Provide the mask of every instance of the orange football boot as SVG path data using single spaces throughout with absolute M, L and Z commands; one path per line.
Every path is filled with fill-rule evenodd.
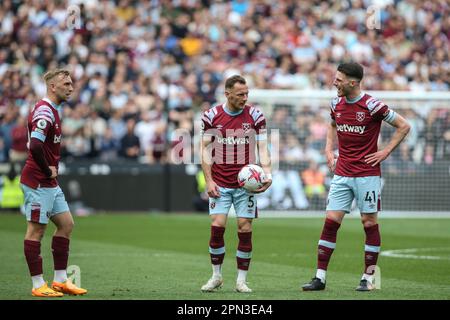
M 67 279 L 66 281 L 62 283 L 54 281 L 53 281 L 52 285 L 52 289 L 61 293 L 63 293 L 71 295 L 83 295 L 87 293 L 87 290 L 85 289 L 80 288 L 73 284 L 71 280 Z
M 61 292 L 56 291 L 51 288 L 48 287 L 47 283 L 44 284 L 44 285 L 39 288 L 35 289 L 33 287 L 32 292 L 32 296 L 39 297 L 62 297 L 64 294 Z

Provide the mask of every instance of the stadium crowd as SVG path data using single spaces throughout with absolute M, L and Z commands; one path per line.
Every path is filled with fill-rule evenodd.
M 139 1 L 125 0 L 77 0 L 67 1 L 27 0 L 23 1 L 5 0 L 0 5 L 0 162 L 24 160 L 26 152 L 27 131 L 25 126 L 28 109 L 46 94 L 42 74 L 48 69 L 65 66 L 71 71 L 76 90 L 64 112 L 63 133 L 63 157 L 68 161 L 72 159 L 94 158 L 106 161 L 123 158 L 148 163 L 169 161 L 168 152 L 180 141 L 173 138 L 177 128 L 193 132 L 195 120 L 223 95 L 224 79 L 233 74 L 241 74 L 247 79 L 251 88 L 278 89 L 332 89 L 332 82 L 337 64 L 345 59 L 352 59 L 365 65 L 364 90 L 448 91 L 450 87 L 449 41 L 450 37 L 450 1 L 432 0 L 379 1 L 379 27 L 367 28 L 369 0 L 305 1 L 236 0 L 232 1 L 158 0 Z M 294 164 L 300 161 L 322 162 L 328 115 L 327 107 L 315 110 L 293 106 L 277 106 L 269 116 L 270 128 L 281 129 L 280 160 Z M 406 162 L 431 164 L 437 159 L 450 159 L 450 109 L 436 108 L 427 113 L 413 108 L 402 111 L 413 127 L 407 142 L 401 145 L 390 161 L 401 159 Z M 72 4 L 79 12 L 67 18 L 67 10 Z M 383 135 L 390 136 L 390 130 L 383 130 Z

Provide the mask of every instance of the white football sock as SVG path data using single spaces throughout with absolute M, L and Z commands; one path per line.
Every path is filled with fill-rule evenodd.
M 371 283 L 373 283 L 373 275 L 369 275 L 364 273 L 361 279 L 362 280 L 366 280 Z
M 41 275 L 32 276 L 31 279 L 32 277 L 33 288 L 36 289 L 40 288 L 41 287 L 45 284 L 45 282 L 43 278 L 43 274 L 39 274 Z
M 317 269 L 316 276 L 316 277 L 320 279 L 322 283 L 325 283 L 326 279 L 326 270 L 321 269 Z
M 67 274 L 66 270 L 55 270 L 54 275 L 54 281 L 57 282 L 63 283 L 64 282 L 67 280 Z
M 243 282 L 241 281 L 245 282 L 246 281 L 247 271 L 248 270 L 244 270 L 238 269 L 238 273 L 237 282 Z
M 213 263 L 212 267 L 213 271 L 213 277 L 219 277 L 223 276 L 221 274 L 221 266 L 223 265 L 219 264 L 215 265 Z

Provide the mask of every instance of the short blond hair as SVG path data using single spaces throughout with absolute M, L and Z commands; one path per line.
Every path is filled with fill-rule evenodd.
M 49 71 L 48 71 L 44 74 L 43 78 L 46 83 L 48 84 L 50 80 L 59 75 L 62 74 L 66 76 L 70 76 L 70 72 L 66 69 L 54 69 Z

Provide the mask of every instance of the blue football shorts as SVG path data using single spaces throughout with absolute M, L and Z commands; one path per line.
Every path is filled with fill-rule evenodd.
M 381 176 L 353 177 L 347 177 L 336 175 L 335 174 L 331 182 L 326 209 L 328 211 L 342 211 L 349 213 L 351 209 L 352 202 L 356 198 L 356 203 L 361 213 L 375 213 L 381 210 Z
M 26 220 L 42 224 L 48 224 L 49 218 L 55 215 L 70 211 L 62 189 L 58 186 L 53 188 L 46 188 L 40 187 L 36 189 L 33 189 L 23 184 L 21 184 L 25 199 L 24 203 Z
M 232 204 L 233 204 L 237 217 L 244 218 L 257 218 L 257 203 L 255 195 L 249 192 L 242 188 L 235 188 L 237 189 L 229 188 L 219 187 L 220 197 L 218 198 L 209 198 L 209 215 L 218 214 L 228 214 Z

